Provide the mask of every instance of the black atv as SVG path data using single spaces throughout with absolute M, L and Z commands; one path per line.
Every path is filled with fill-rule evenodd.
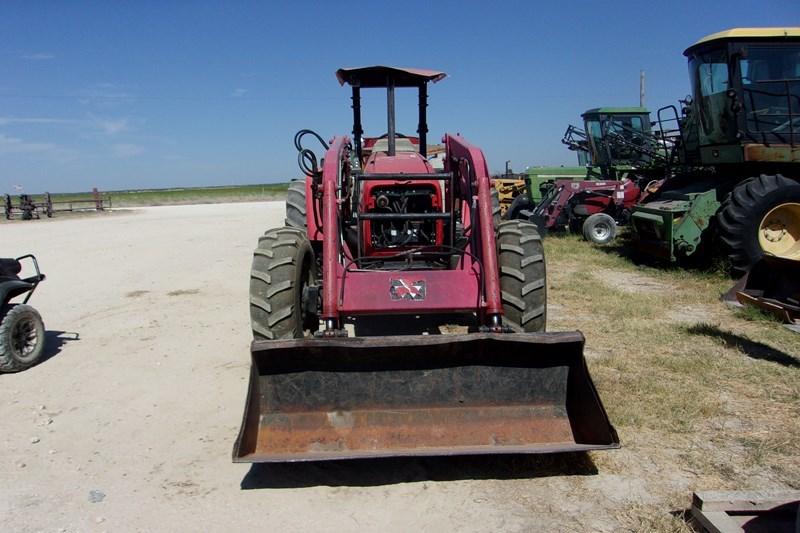
M 15 372 L 23 370 L 37 363 L 43 355 L 45 339 L 45 330 L 41 316 L 28 302 L 39 283 L 45 279 L 45 275 L 40 272 L 36 258 L 30 254 L 15 259 L 0 258 L 0 372 Z M 19 274 L 22 270 L 22 261 L 27 259 L 32 262 L 35 275 L 20 279 Z M 22 295 L 26 295 L 22 303 L 10 303 L 12 299 Z

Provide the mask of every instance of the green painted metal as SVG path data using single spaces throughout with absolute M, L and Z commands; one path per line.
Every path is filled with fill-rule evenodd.
M 683 109 L 674 113 L 680 127 L 680 142 L 676 160 L 666 175 L 680 175 L 680 182 L 695 181 L 690 194 L 681 194 L 683 189 L 674 189 L 671 177 L 646 204 L 637 206 L 632 214 L 634 237 L 640 250 L 654 256 L 671 260 L 696 253 L 704 239 L 713 238 L 708 224 L 721 207 L 720 201 L 741 181 L 760 174 L 778 174 L 800 180 L 800 114 L 792 102 L 800 87 L 798 55 L 800 51 L 800 28 L 736 28 L 705 37 L 688 48 L 684 53 L 688 57 L 692 98 L 682 102 Z
M 686 194 L 687 200 L 669 200 L 655 201 L 636 207 L 631 217 L 631 224 L 638 237 L 638 248 L 652 256 L 669 261 L 674 261 L 681 257 L 692 256 L 700 247 L 711 220 L 715 215 L 720 206 L 715 189 L 703 192 Z
M 547 188 L 548 184 L 553 184 L 555 180 L 564 179 L 582 180 L 589 179 L 590 169 L 586 167 L 529 167 L 526 171 L 526 187 L 530 198 L 532 202 L 537 203 L 542 200 L 543 190 Z
M 582 114 L 583 119 L 586 115 L 607 114 L 644 114 L 649 115 L 649 109 L 642 107 L 598 107 L 589 109 Z

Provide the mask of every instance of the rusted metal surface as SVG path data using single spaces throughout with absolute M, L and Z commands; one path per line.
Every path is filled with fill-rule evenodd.
M 769 146 L 762 144 L 744 144 L 744 157 L 745 161 L 756 162 L 800 162 L 800 147 L 787 144 L 770 144 Z
M 619 447 L 619 440 L 605 412 L 587 370 L 582 354 L 583 338 L 579 332 L 544 334 L 483 334 L 314 339 L 255 342 L 252 347 L 253 364 L 243 424 L 232 455 L 236 462 L 273 462 L 323 460 L 387 456 L 516 453 L 546 453 Z
M 732 294 L 741 305 L 751 305 L 775 316 L 787 324 L 800 324 L 800 261 L 765 255 L 726 295 L 722 300 L 730 302 Z

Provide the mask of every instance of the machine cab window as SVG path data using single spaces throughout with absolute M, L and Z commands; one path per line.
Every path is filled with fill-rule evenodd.
M 742 49 L 738 63 L 741 80 L 743 103 L 746 116 L 746 127 L 748 132 L 763 134 L 773 134 L 778 142 L 787 135 L 800 134 L 800 47 L 789 48 L 752 45 Z

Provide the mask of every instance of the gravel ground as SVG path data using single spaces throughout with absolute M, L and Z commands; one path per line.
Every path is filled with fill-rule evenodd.
M 41 311 L 48 329 L 49 359 L 20 374 L 0 375 L 0 479 L 0 531 L 144 531 L 317 530 L 446 531 L 615 530 L 616 521 L 604 508 L 648 503 L 647 490 L 637 478 L 603 472 L 587 454 L 538 458 L 500 457 L 388 460 L 260 467 L 231 463 L 230 455 L 243 408 L 249 360 L 247 284 L 251 251 L 260 232 L 283 222 L 283 203 L 271 202 L 145 208 L 101 216 L 0 225 L 3 256 L 35 252 L 48 277 L 31 302 Z

